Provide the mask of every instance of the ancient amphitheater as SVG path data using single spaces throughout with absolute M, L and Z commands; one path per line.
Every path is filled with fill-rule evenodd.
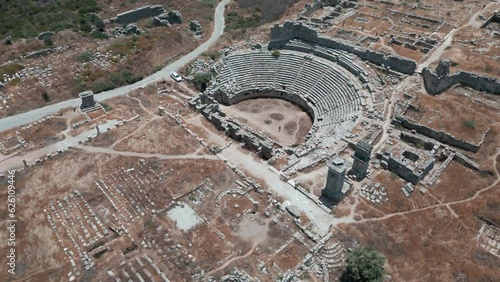
M 312 46 L 299 41 L 295 40 L 289 42 L 278 55 L 266 50 L 245 50 L 231 53 L 224 57 L 218 68 L 216 82 L 204 94 L 225 105 L 234 105 L 244 100 L 258 98 L 280 98 L 291 102 L 299 106 L 307 112 L 313 121 L 313 125 L 305 143 L 317 142 L 331 136 L 328 141 L 337 140 L 349 134 L 356 123 L 362 109 L 366 106 L 369 95 L 366 85 L 368 81 L 368 73 L 356 63 L 349 53 L 333 49 L 329 49 L 319 46 Z

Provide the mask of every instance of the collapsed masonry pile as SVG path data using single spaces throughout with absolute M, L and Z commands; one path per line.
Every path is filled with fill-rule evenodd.
M 129 24 L 123 27 L 122 26 L 114 28 L 112 31 L 113 34 L 117 36 L 124 36 L 134 34 L 139 34 L 143 33 L 143 30 L 138 28 L 137 25 L 133 24 Z

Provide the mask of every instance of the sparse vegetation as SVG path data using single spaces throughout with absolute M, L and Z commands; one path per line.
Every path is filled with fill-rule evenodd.
M 215 0 L 203 0 L 201 3 L 202 5 L 210 8 L 214 8 L 215 6 Z
M 69 28 L 78 27 L 82 28 L 81 22 L 90 22 L 92 14 L 100 10 L 95 0 L 72 0 L 50 1 L 8 1 L 2 0 L 0 5 L 2 8 L 2 14 L 0 22 L 0 37 L 12 36 L 14 38 L 28 38 L 37 36 L 39 33 L 50 30 L 55 31 L 59 31 Z M 90 26 L 88 23 L 82 27 L 86 30 Z
M 1 66 L 0 67 L 0 81 L 3 81 L 3 76 L 6 75 L 11 76 L 13 75 L 24 68 L 22 65 L 15 63 L 11 64 L 9 64 Z
M 391 180 L 394 180 L 392 181 L 399 179 L 399 175 L 393 172 L 391 172 L 390 176 Z
M 202 56 L 208 57 L 213 60 L 217 60 L 220 56 L 220 53 L 217 51 L 207 51 L 202 53 Z
M 298 2 L 298 0 L 276 0 L 272 1 L 264 0 L 238 0 L 239 7 L 244 9 L 251 8 L 256 8 L 260 14 L 260 22 L 271 22 L 280 19 L 289 7 Z
M 122 70 L 119 72 L 114 72 L 109 75 L 109 79 L 105 81 L 101 81 L 94 84 L 91 90 L 95 93 L 97 93 L 114 89 L 117 87 L 125 85 L 134 83 L 141 80 L 144 77 L 141 75 L 136 75 L 132 74 L 129 70 Z
M 109 38 L 108 34 L 105 33 L 101 31 L 97 30 L 91 32 L 92 37 L 93 37 L 97 39 L 109 39 Z
M 119 55 L 122 57 L 127 55 L 131 53 L 132 49 L 135 48 L 135 41 L 137 41 L 137 37 L 133 37 L 130 39 L 125 39 L 115 42 L 111 45 L 111 50 L 114 54 Z
M 77 61 L 81 63 L 88 62 L 92 59 L 92 53 L 88 52 L 83 52 L 79 54 L 77 58 Z
M 107 104 L 103 102 L 100 102 L 100 104 L 106 112 L 108 112 L 112 110 L 112 107 Z
M 226 24 L 225 30 L 228 31 L 239 29 L 253 28 L 257 27 L 261 24 L 260 20 L 261 16 L 257 8 L 248 16 L 243 15 L 243 12 L 235 11 L 228 12 L 225 18 Z
M 383 281 L 385 273 L 384 266 L 386 260 L 385 257 L 374 250 L 368 247 L 358 247 L 352 252 L 347 255 L 347 267 L 344 274 L 343 278 L 344 281 L 363 282 L 372 282 Z
M 470 129 L 474 129 L 476 128 L 476 124 L 474 120 L 472 119 L 466 119 L 463 121 L 463 125 L 468 128 Z

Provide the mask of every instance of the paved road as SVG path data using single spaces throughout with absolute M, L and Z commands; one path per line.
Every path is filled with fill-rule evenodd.
M 214 19 L 214 29 L 210 38 L 198 47 L 195 50 L 157 72 L 136 83 L 118 88 L 95 95 L 95 99 L 99 102 L 122 95 L 134 90 L 165 78 L 170 72 L 179 68 L 187 64 L 209 48 L 210 46 L 214 44 L 223 33 L 225 25 L 224 22 L 224 11 L 225 5 L 229 3 L 230 0 L 222 0 L 216 8 Z M 80 105 L 80 98 L 65 101 L 6 118 L 0 119 L 0 131 L 2 131 L 35 121 L 65 108 L 72 107 Z

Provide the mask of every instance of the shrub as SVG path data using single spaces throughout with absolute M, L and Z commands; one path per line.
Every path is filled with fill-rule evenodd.
M 99 18 L 95 21 L 96 30 L 97 29 L 99 31 L 103 32 L 105 29 L 105 25 L 103 20 Z
M 475 129 L 476 127 L 475 121 L 472 119 L 466 119 L 463 121 L 463 125 L 468 128 L 471 129 Z
M 220 56 L 220 53 L 217 51 L 206 51 L 202 53 L 203 56 L 208 57 L 213 60 L 217 60 Z
M 45 45 L 49 46 L 53 46 L 53 40 L 51 36 L 48 36 L 44 38 L 43 41 Z
M 106 112 L 108 112 L 112 110 L 112 107 L 105 103 L 101 102 L 100 104 L 103 108 L 105 111 Z
M 105 33 L 101 31 L 97 30 L 91 32 L 92 37 L 96 38 L 97 39 L 109 39 L 109 38 L 108 34 Z
M 116 86 L 113 82 L 109 81 L 105 81 L 103 82 L 99 82 L 95 84 L 92 88 L 93 93 L 97 93 L 114 89 L 116 88 Z
M 202 6 L 205 6 L 210 8 L 214 8 L 215 6 L 215 1 L 213 0 L 203 0 L 202 2 Z
M 209 73 L 199 73 L 194 76 L 193 83 L 198 90 L 201 91 L 205 91 L 212 77 L 213 76 Z
M 87 52 L 83 52 L 78 55 L 77 60 L 78 62 L 82 63 L 91 61 L 92 57 L 92 53 L 85 51 Z
M 273 50 L 272 52 L 272 56 L 275 58 L 279 58 L 280 54 L 280 51 L 278 50 Z
M 80 24 L 80 31 L 89 33 L 90 31 L 91 33 L 92 29 L 91 25 L 87 22 L 86 21 Z
M 343 281 L 364 282 L 372 282 L 383 281 L 385 273 L 384 266 L 386 260 L 385 257 L 374 250 L 368 247 L 358 247 L 352 252 L 348 254 L 346 259 L 347 265 L 346 271 L 343 276 Z
M 46 91 L 43 91 L 41 94 L 45 102 L 49 102 L 50 101 L 50 97 Z

